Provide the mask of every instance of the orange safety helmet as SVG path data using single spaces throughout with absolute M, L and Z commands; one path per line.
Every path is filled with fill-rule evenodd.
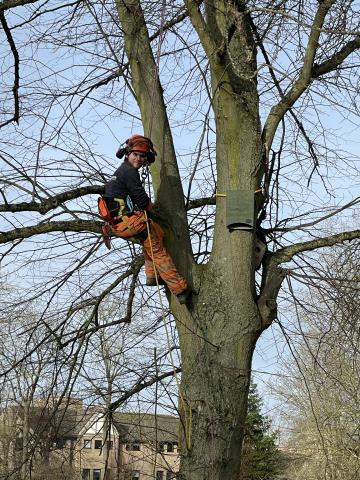
M 147 137 L 137 134 L 135 134 L 125 141 L 125 147 L 121 146 L 116 153 L 117 158 L 121 159 L 125 155 L 127 155 L 133 151 L 146 153 L 147 162 L 151 164 L 155 161 L 155 157 L 157 153 L 154 148 L 152 141 Z

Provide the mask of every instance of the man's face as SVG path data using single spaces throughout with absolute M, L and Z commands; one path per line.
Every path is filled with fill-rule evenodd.
M 128 157 L 128 161 L 134 168 L 139 169 L 143 166 L 146 160 L 146 153 L 142 152 L 133 151 L 129 153 Z

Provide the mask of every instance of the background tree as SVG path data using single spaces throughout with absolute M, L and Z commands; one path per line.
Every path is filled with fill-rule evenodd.
M 278 388 L 281 400 L 285 405 L 285 420 L 290 430 L 287 445 L 298 460 L 289 466 L 288 478 L 317 480 L 336 478 L 341 480 L 358 478 L 360 469 L 359 446 L 359 334 L 357 325 L 360 305 L 359 300 L 359 243 L 329 253 L 323 260 L 324 266 L 322 277 L 317 277 L 316 285 L 312 286 L 304 297 L 297 313 L 301 316 L 302 334 L 292 345 L 293 359 L 287 362 L 286 376 Z
M 352 154 L 343 152 L 327 120 L 328 107 L 337 120 L 357 121 L 359 19 L 357 2 L 343 0 L 262 2 L 213 0 L 160 3 L 135 0 L 46 2 L 15 0 L 0 3 L 3 43 L 7 46 L 2 63 L 3 86 L 2 98 L 3 112 L 1 146 L 3 203 L 0 208 L 4 224 L 1 235 L 3 273 L 24 275 L 20 304 L 41 300 L 44 314 L 30 328 L 42 333 L 41 343 L 54 343 L 60 357 L 73 358 L 73 374 L 96 330 L 130 321 L 136 314 L 147 313 L 152 294 L 141 289 L 141 258 L 137 248 L 116 240 L 116 249 L 105 254 L 99 239 L 100 224 L 94 212 L 96 199 L 89 195 L 103 191 L 103 183 L 115 168 L 114 158 L 103 160 L 109 141 L 99 144 L 104 131 L 112 132 L 121 116 L 128 124 L 121 132 L 143 129 L 155 142 L 159 155 L 151 170 L 155 197 L 167 222 L 167 245 L 181 273 L 188 279 L 194 294 L 187 306 L 181 306 L 168 295 L 170 311 L 175 318 L 181 353 L 181 388 L 179 393 L 184 429 L 181 476 L 192 480 L 225 478 L 238 479 L 253 352 L 260 335 L 276 319 L 278 294 L 285 277 L 300 276 L 312 250 L 359 238 L 359 230 L 340 229 L 335 234 L 327 232 L 321 221 L 355 206 L 359 200 L 351 195 L 358 176 Z M 268 251 L 257 275 L 253 258 L 256 229 L 229 231 L 226 226 L 226 197 L 228 190 L 244 190 L 253 195 L 257 232 L 266 236 Z M 118 310 L 111 319 L 98 316 L 104 299 L 117 298 Z M 185 149 L 176 138 L 185 131 L 190 148 Z M 339 191 L 340 178 L 347 184 L 346 192 Z M 166 317 L 162 307 L 155 312 Z M 292 262 L 286 271 L 282 264 Z
M 256 385 L 252 383 L 250 387 L 248 399 L 248 408 L 244 436 L 242 454 L 242 463 L 241 478 L 244 480 L 272 480 L 278 478 L 278 474 L 284 469 L 284 463 L 279 450 L 276 444 L 277 432 L 271 432 L 271 420 L 261 412 L 262 401 L 257 391 Z

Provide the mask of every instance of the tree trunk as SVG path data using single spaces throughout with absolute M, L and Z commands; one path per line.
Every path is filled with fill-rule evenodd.
M 182 478 L 194 480 L 217 479 L 235 480 L 239 478 L 243 430 L 246 413 L 252 354 L 256 336 L 246 327 L 250 319 L 256 322 L 256 310 L 250 306 L 238 312 L 227 304 L 217 293 L 215 285 L 206 295 L 199 295 L 199 301 L 207 299 L 214 295 L 214 302 L 209 302 L 210 308 L 208 312 L 203 312 L 201 306 L 193 311 L 193 320 L 191 327 L 197 334 L 188 333 L 184 328 L 180 335 L 182 345 L 182 390 L 180 399 L 184 429 L 183 456 L 181 467 Z
M 30 429 L 29 428 L 29 420 L 30 404 L 30 400 L 25 400 L 23 403 L 23 413 L 22 436 L 23 441 L 22 448 L 22 459 L 21 476 L 21 480 L 27 480 L 29 477 L 29 452 L 28 445 Z
M 197 480 L 213 479 L 239 480 L 240 476 L 242 442 L 251 370 L 251 361 L 256 341 L 263 328 L 257 302 L 253 254 L 256 231 L 229 231 L 226 225 L 226 197 L 217 197 L 214 242 L 210 260 L 207 265 L 194 267 L 195 272 L 193 276 L 196 293 L 187 313 L 182 309 L 174 309 L 174 314 L 178 320 L 182 359 L 182 385 L 185 408 L 191 416 L 191 445 L 187 442 L 181 469 L 182 478 Z M 261 169 L 262 149 L 258 99 L 255 82 L 246 82 L 238 89 L 231 86 L 232 81 L 224 70 L 217 66 L 211 71 L 214 95 L 213 106 L 216 119 L 218 192 L 224 194 L 230 189 L 254 191 L 254 206 L 256 193 L 259 188 L 259 173 Z M 249 71 L 255 68 L 253 63 Z
M 256 340 L 261 330 L 260 316 L 252 290 L 253 282 L 248 282 L 244 266 L 252 262 L 242 262 L 240 257 L 251 251 L 247 244 L 252 243 L 252 233 L 244 232 L 229 233 L 224 226 L 224 236 L 227 237 L 220 262 L 212 260 L 207 266 L 196 266 L 197 272 L 194 276 L 196 286 L 201 286 L 187 311 L 184 307 L 174 308 L 180 339 L 182 358 L 182 389 L 180 399 L 185 440 L 182 444 L 183 448 L 183 457 L 181 467 L 181 478 L 195 480 L 215 479 L 238 480 L 240 475 L 241 450 L 251 369 L 252 356 Z M 239 247 L 237 255 L 228 252 L 235 246 Z
M 168 238 L 169 249 L 177 265 L 192 285 L 193 294 L 189 304 L 180 306 L 176 300 L 170 299 L 171 309 L 177 321 L 181 349 L 182 367 L 182 383 L 180 395 L 181 419 L 183 426 L 182 457 L 180 477 L 187 480 L 239 480 L 242 439 L 245 420 L 253 350 L 261 329 L 260 316 L 256 301 L 253 256 L 255 231 L 229 231 L 226 226 L 226 199 L 220 196 L 217 202 L 214 240 L 211 257 L 207 265 L 194 265 L 186 225 L 186 215 L 180 179 L 160 83 L 155 74 L 156 70 L 144 17 L 138 0 L 116 2 L 125 37 L 125 48 L 131 67 L 132 83 L 141 112 L 145 132 L 152 114 L 159 118 L 152 132 L 152 137 L 156 144 L 166 146 L 155 163 L 154 188 L 161 206 L 170 213 L 169 220 L 177 238 Z M 254 191 L 258 190 L 262 153 L 257 88 L 254 74 L 256 70 L 255 53 L 247 21 L 243 18 L 238 21 L 238 32 L 231 53 L 216 51 L 217 45 L 213 38 L 202 39 L 205 50 L 209 50 L 213 96 L 212 104 L 215 115 L 217 144 L 217 186 L 220 194 L 232 189 Z M 206 6 L 209 19 L 213 21 L 219 9 L 209 7 L 210 3 Z M 199 11 L 195 5 L 195 11 L 190 13 L 191 20 L 197 25 Z M 199 19 L 197 31 L 202 37 L 202 24 Z M 214 31 L 222 27 L 221 18 Z M 232 64 L 235 58 L 237 70 Z M 190 11 L 192 2 L 187 2 Z

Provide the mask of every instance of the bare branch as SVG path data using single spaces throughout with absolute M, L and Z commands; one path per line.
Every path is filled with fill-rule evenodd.
M 100 330 L 106 328 L 123 323 L 130 323 L 132 316 L 132 310 L 135 293 L 136 282 L 140 269 L 144 263 L 144 256 L 139 255 L 133 259 L 128 270 L 122 274 L 96 298 L 79 305 L 72 309 L 68 316 L 81 309 L 93 305 L 94 307 L 92 312 L 88 319 L 82 327 L 64 334 L 63 337 L 73 336 L 71 338 L 61 343 L 59 348 L 64 348 L 68 345 L 85 336 L 87 336 Z M 100 325 L 96 319 L 94 328 L 88 328 L 92 321 L 96 317 L 101 303 L 112 290 L 129 276 L 132 276 L 130 287 L 130 291 L 127 303 L 127 310 L 125 316 L 119 319 L 101 324 Z
M 360 238 L 360 230 L 354 230 L 352 231 L 347 231 L 329 236 L 327 237 L 319 238 L 309 241 L 300 243 L 285 247 L 279 250 L 273 254 L 271 260 L 271 264 L 276 265 L 287 262 L 291 261 L 294 256 L 300 253 L 307 251 L 311 251 L 320 248 L 324 247 L 328 247 L 348 241 Z
M 335 209 L 332 209 L 331 212 L 313 221 L 291 226 L 286 228 L 287 227 L 280 227 L 281 224 L 286 224 L 290 219 L 283 219 L 277 227 L 273 229 L 264 229 L 264 233 L 267 233 L 275 231 L 280 232 L 289 232 L 297 230 L 304 230 L 310 227 L 312 227 L 338 214 L 343 211 L 356 205 L 360 202 L 360 196 L 351 201 L 346 204 Z M 301 216 L 305 217 L 314 212 L 306 212 Z M 292 220 L 294 220 L 293 216 Z
M 280 249 L 276 253 L 268 255 L 265 264 L 263 278 L 263 283 L 260 296 L 258 300 L 258 306 L 262 321 L 263 328 L 267 328 L 276 317 L 277 313 L 277 296 L 283 281 L 287 274 L 286 270 L 280 267 L 280 264 L 291 261 L 294 256 L 300 253 L 334 245 L 360 238 L 360 230 L 354 230 L 337 234 L 330 236 L 300 243 Z
M 320 64 L 314 64 L 312 74 L 312 78 L 317 78 L 325 74 L 337 69 L 347 57 L 360 48 L 360 33 L 357 38 L 350 41 L 345 45 L 336 53 L 332 57 L 325 61 Z
M 83 232 L 85 231 L 98 234 L 101 233 L 102 222 L 79 220 L 75 220 L 73 221 L 69 221 L 49 222 L 22 228 L 17 228 L 7 232 L 0 233 L 0 244 L 2 244 L 19 239 L 28 238 L 37 235 L 54 232 Z
M 4 1 L 0 3 L 0 12 L 2 12 L 9 9 L 20 6 L 23 6 L 29 4 L 37 3 L 40 0 L 4 0 Z
M 14 120 L 18 125 L 20 116 L 19 101 L 19 84 L 20 80 L 19 69 L 19 55 L 13 38 L 10 29 L 7 24 L 4 12 L 0 7 L 0 21 L 4 31 L 12 52 L 14 59 L 14 84 L 12 89 L 14 100 L 14 113 L 12 117 L 6 121 L 0 124 L 0 129 Z
M 176 374 L 181 372 L 181 368 L 175 368 L 175 369 L 157 376 L 153 377 L 147 381 L 143 378 L 139 380 L 139 381 L 132 389 L 128 391 L 122 396 L 117 400 L 110 405 L 110 410 L 114 411 L 123 403 L 130 398 L 135 394 L 152 385 L 168 377 L 174 376 Z
M 11 203 L 7 203 L 0 205 L 0 212 L 14 212 L 34 211 L 45 214 L 51 210 L 55 209 L 65 202 L 71 200 L 87 195 L 103 193 L 104 187 L 100 185 L 93 185 L 91 186 L 81 187 L 70 191 L 64 192 L 39 202 L 33 202 Z
M 203 197 L 205 198 L 200 198 L 191 200 L 188 202 L 187 209 L 188 211 L 194 209 L 199 208 L 206 205 L 216 205 L 216 197 Z
M 268 151 L 270 150 L 277 127 L 279 123 L 289 109 L 298 99 L 308 87 L 311 81 L 312 77 L 314 59 L 318 48 L 318 42 L 321 31 L 326 15 L 333 4 L 335 0 L 326 0 L 319 3 L 319 7 L 316 13 L 311 30 L 306 50 L 302 69 L 299 76 L 288 93 L 282 98 L 278 104 L 272 107 L 264 126 L 263 135 L 265 145 Z

